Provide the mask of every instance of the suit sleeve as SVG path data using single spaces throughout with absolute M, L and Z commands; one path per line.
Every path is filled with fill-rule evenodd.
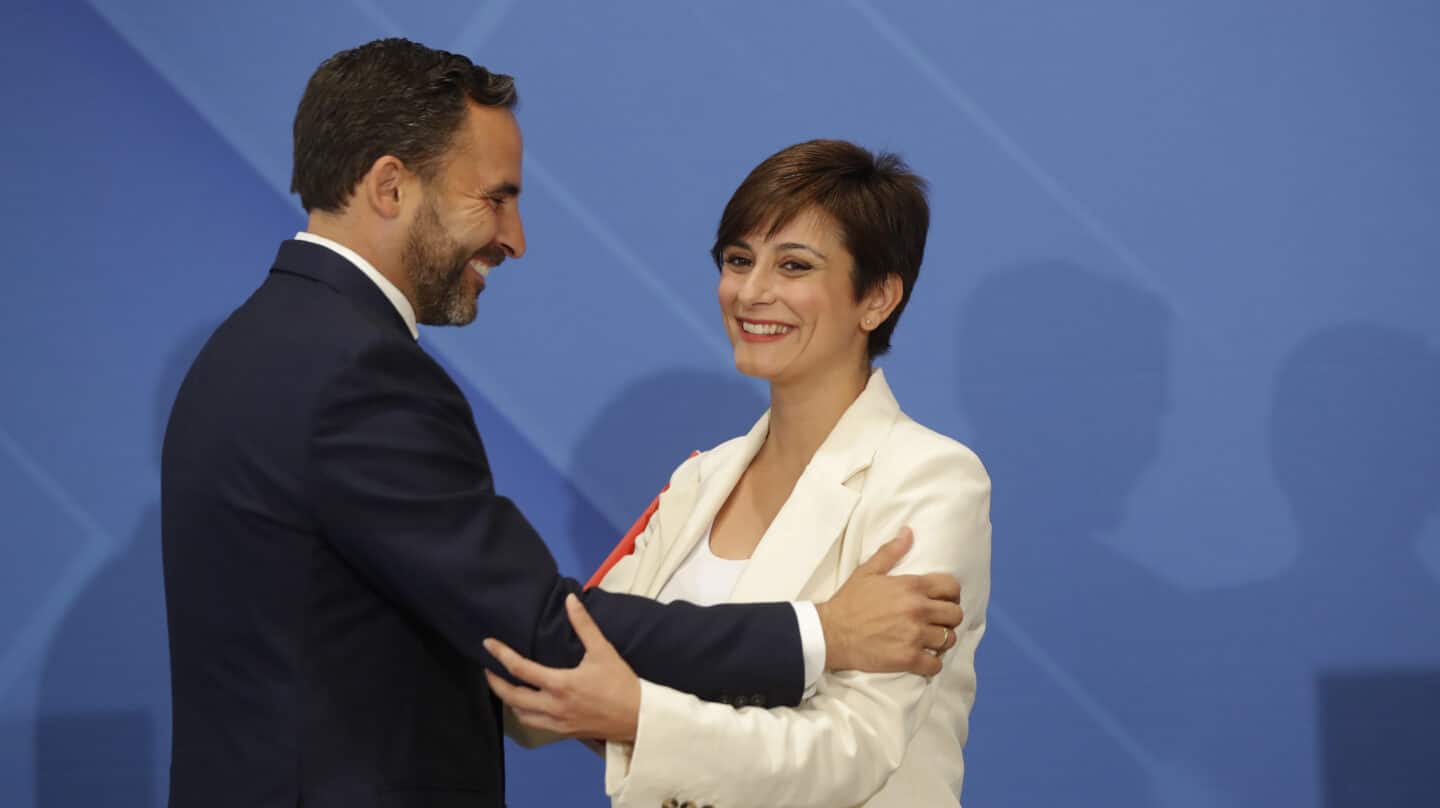
M 497 637 L 522 654 L 550 667 L 576 666 L 584 651 L 570 627 L 562 602 L 568 593 L 578 593 L 603 632 L 641 677 L 708 699 L 726 700 L 742 694 L 757 694 L 775 704 L 797 704 L 803 688 L 802 652 L 794 610 L 786 603 L 702 608 L 687 604 L 662 605 L 647 599 L 595 590 L 583 593 L 576 581 L 561 576 L 547 547 L 511 500 L 497 495 L 469 405 L 442 369 L 410 345 L 389 341 L 363 350 L 327 384 L 314 413 L 305 481 L 323 534 L 336 550 L 379 589 L 472 658 L 499 671 L 480 643 L 485 637 Z
M 860 804 L 875 794 L 902 763 L 911 739 L 928 716 L 940 686 L 965 690 L 959 737 L 962 743 L 974 694 L 974 653 L 984 627 L 989 587 L 989 479 L 974 455 L 955 444 L 956 451 L 906 460 L 912 465 L 894 487 L 867 493 L 865 512 L 858 510 L 850 530 L 859 532 L 866 558 L 906 523 L 915 529 L 915 546 L 893 571 L 898 574 L 947 572 L 960 578 L 965 616 L 954 647 L 945 655 L 946 673 L 931 679 L 909 674 L 826 673 L 816 696 L 797 708 L 763 709 L 705 703 L 657 683 L 644 682 L 635 744 L 608 743 L 606 787 L 615 806 L 651 806 L 673 796 L 697 804 L 814 807 Z
M 638 558 L 646 551 L 654 536 L 660 529 L 662 517 L 655 506 L 666 493 L 662 492 L 647 512 L 648 516 L 636 534 L 631 552 L 620 557 L 605 571 L 599 586 L 611 592 L 627 592 L 633 588 L 636 575 Z M 508 705 L 503 708 L 504 733 L 525 748 L 534 748 L 569 739 L 569 736 L 527 726 L 518 720 Z M 672 475 L 672 483 L 688 464 L 695 462 L 694 455 Z

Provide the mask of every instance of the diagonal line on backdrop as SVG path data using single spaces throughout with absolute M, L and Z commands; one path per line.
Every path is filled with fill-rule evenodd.
M 658 275 L 619 234 L 596 214 L 530 151 L 525 157 L 526 169 L 561 205 L 588 232 L 637 280 L 660 299 L 695 335 L 703 346 L 727 363 L 731 358 L 731 350 L 728 345 L 659 279 Z M 475 14 L 455 43 L 454 49 L 476 48 L 493 33 L 516 0 L 493 0 Z
M 481 6 L 461 28 L 452 50 L 463 53 L 479 49 L 499 27 L 518 0 L 490 0 Z
M 48 473 L 25 450 L 8 431 L 0 426 L 0 452 L 9 457 L 22 472 L 63 512 L 79 527 L 85 538 L 79 553 L 66 564 L 59 578 L 47 591 L 39 607 L 26 620 L 13 642 L 0 658 L 0 699 L 8 692 L 23 671 L 30 667 L 53 635 L 56 626 L 64 617 L 68 608 L 102 566 L 118 550 L 118 543 L 114 536 L 102 526 Z
M 352 5 L 367 19 L 374 28 L 381 31 L 398 32 L 401 28 L 375 0 L 351 0 Z
M 446 344 L 446 339 L 438 335 L 426 340 L 427 347 L 476 388 L 558 474 L 569 480 L 594 509 L 612 519 L 629 507 L 606 502 L 596 481 L 566 471 L 570 459 L 555 440 L 548 439 L 549 429 L 508 394 L 500 384 L 465 352 Z M 222 111 L 204 102 L 205 95 L 186 83 L 185 77 L 165 70 L 145 49 L 134 43 L 99 7 L 91 6 L 117 37 L 129 46 L 163 84 L 168 85 L 257 176 L 280 197 L 284 205 L 299 214 L 302 227 L 305 215 L 283 178 L 272 176 L 260 161 L 258 149 L 233 136 Z M 557 198 L 629 271 L 636 274 L 649 289 L 668 292 L 623 241 L 543 167 L 537 178 L 542 186 L 557 193 Z M 507 0 L 493 0 L 496 11 L 481 10 L 465 29 L 492 35 L 510 4 Z M 670 294 L 664 300 L 698 335 L 703 333 L 711 350 L 721 350 L 728 361 L 728 348 L 717 344 L 714 337 Z M 398 26 L 370 0 L 357 0 L 368 3 L 375 14 L 366 14 L 377 36 L 396 36 L 402 33 Z
M 855 11 L 943 96 L 959 109 L 972 124 L 1013 162 L 1053 200 L 1137 276 L 1154 279 L 1155 273 L 1115 234 L 1018 143 L 978 102 L 955 83 L 915 44 L 866 0 L 848 0 Z
M 533 155 L 526 155 L 527 169 L 554 198 L 635 278 L 661 300 L 694 334 L 701 344 L 727 364 L 732 356 L 731 348 L 718 334 L 718 330 L 707 325 L 691 309 L 660 281 L 653 269 L 637 255 L 620 236 L 597 216 Z
M 1108 736 L 1147 771 L 1155 774 L 1161 767 L 1160 761 L 1140 744 L 1108 710 L 1069 672 L 1065 669 L 997 603 L 992 602 L 988 609 L 988 619 L 1020 648 L 1021 652 L 1038 668 Z

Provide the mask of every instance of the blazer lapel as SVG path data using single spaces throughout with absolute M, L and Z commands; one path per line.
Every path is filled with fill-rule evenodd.
M 768 432 L 769 415 L 767 410 L 744 438 L 726 447 L 729 451 L 710 452 L 698 458 L 699 474 L 694 492 L 681 492 L 681 496 L 663 498 L 657 516 L 660 520 L 660 546 L 664 549 L 659 566 L 631 590 L 654 599 L 700 539 L 707 535 L 716 515 L 762 444 Z
M 859 498 L 859 493 L 823 474 L 810 475 L 808 469 L 768 529 L 742 573 L 730 598 L 734 603 L 793 599 L 798 596 L 836 540 L 842 533 Z
M 787 501 L 762 538 L 731 595 L 732 602 L 796 599 L 844 530 L 860 497 L 859 473 L 868 468 L 901 412 L 880 371 L 876 371 L 860 396 L 843 415 L 805 469 Z

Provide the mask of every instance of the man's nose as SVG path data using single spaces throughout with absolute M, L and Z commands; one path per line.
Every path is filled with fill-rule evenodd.
M 502 217 L 501 225 L 498 235 L 498 241 L 509 258 L 519 258 L 523 256 L 526 250 L 526 245 L 523 222 L 517 206 L 510 215 Z

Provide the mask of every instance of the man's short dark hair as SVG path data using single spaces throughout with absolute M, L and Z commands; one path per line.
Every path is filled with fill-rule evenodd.
M 829 215 L 840 227 L 845 245 L 854 260 L 853 284 L 857 301 L 893 274 L 901 279 L 903 296 L 890 317 L 869 334 L 867 348 L 871 360 L 889 350 L 894 329 L 910 297 L 922 263 L 929 222 L 926 181 L 911 171 L 899 156 L 885 152 L 874 154 L 850 142 L 835 140 L 814 140 L 786 147 L 756 166 L 739 186 L 723 211 L 711 256 L 720 267 L 724 248 L 765 227 L 770 237 L 803 212 L 815 208 Z
M 465 119 L 467 102 L 512 109 L 518 100 L 512 76 L 487 71 L 462 55 L 433 49 L 401 38 L 380 39 L 326 58 L 309 80 L 294 120 L 294 160 L 291 190 L 299 194 L 305 211 L 343 211 L 356 185 L 381 156 L 393 155 L 426 180 L 433 177 Z

